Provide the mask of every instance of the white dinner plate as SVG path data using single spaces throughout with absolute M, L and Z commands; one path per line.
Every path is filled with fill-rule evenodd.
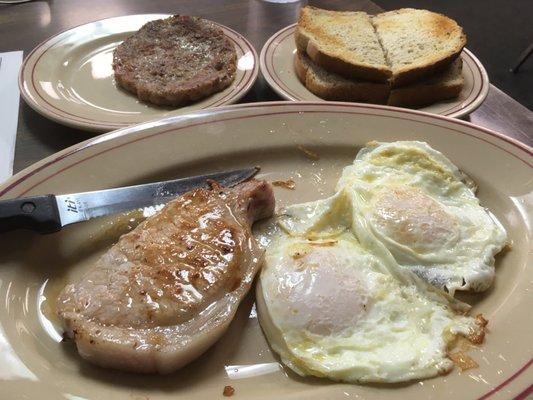
M 113 51 L 125 38 L 134 33 L 149 21 L 168 17 L 168 14 L 146 14 L 109 18 L 85 24 L 57 34 L 39 45 L 29 54 L 22 65 L 19 80 L 20 91 L 25 101 L 37 112 L 59 123 L 78 128 L 93 131 L 107 131 L 154 119 L 183 114 L 203 109 L 234 103 L 247 93 L 257 78 L 258 72 L 257 53 L 248 40 L 238 33 L 228 27 L 215 23 L 234 44 L 237 54 L 237 71 L 235 79 L 229 87 L 202 100 L 179 108 L 160 107 L 139 101 L 135 95 L 117 87 L 112 69 Z
M 265 44 L 260 54 L 260 67 L 263 75 L 269 84 L 279 95 L 288 100 L 295 101 L 325 101 L 308 90 L 297 77 L 293 66 L 296 49 L 294 38 L 294 34 L 297 24 L 293 24 L 275 33 Z M 480 106 L 486 97 L 490 86 L 487 73 L 480 61 L 468 50 L 464 49 L 461 54 L 463 62 L 463 74 L 465 81 L 464 87 L 458 97 L 452 100 L 442 101 L 420 109 L 422 111 L 440 115 L 459 118 L 467 115 Z
M 467 351 L 480 367 L 462 372 L 457 367 L 447 375 L 427 380 L 388 385 L 362 385 L 335 383 L 324 379 L 301 378 L 282 366 L 267 344 L 257 320 L 252 292 L 242 303 L 227 333 L 199 359 L 173 374 L 161 376 L 128 374 L 94 367 L 79 357 L 72 342 L 62 342 L 62 331 L 55 316 L 57 294 L 69 280 L 80 274 L 127 231 L 132 215 L 118 215 L 69 226 L 58 233 L 43 236 L 22 231 L 2 235 L 0 257 L 0 399 L 135 400 L 220 399 L 225 385 L 235 389 L 234 399 L 381 399 L 385 400 L 474 399 L 508 400 L 525 394 L 533 381 L 532 357 L 533 257 L 531 253 L 533 216 L 532 149 L 495 132 L 462 121 L 419 112 L 378 106 L 343 103 L 323 103 L 272 102 L 218 108 L 130 127 L 90 139 L 51 156 L 22 171 L 0 186 L 0 199 L 49 193 L 58 194 L 108 188 L 256 165 L 262 166 L 259 178 L 270 180 L 294 179 L 294 191 L 275 186 L 277 207 L 331 196 L 343 166 L 351 164 L 359 148 L 369 141 L 423 140 L 446 155 L 478 184 L 481 203 L 492 211 L 506 228 L 513 244 L 511 250 L 497 257 L 495 285 L 483 294 L 461 297 L 473 306 L 472 314 L 482 313 L 489 321 L 485 344 Z M 320 157 L 314 160 L 301 151 L 301 145 Z

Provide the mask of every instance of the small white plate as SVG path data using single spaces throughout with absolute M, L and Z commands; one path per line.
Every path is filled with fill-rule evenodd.
M 150 120 L 187 113 L 217 106 L 234 103 L 246 94 L 256 80 L 258 73 L 257 53 L 247 39 L 231 29 L 216 23 L 235 46 L 237 53 L 238 65 L 235 80 L 228 88 L 205 99 L 187 106 L 175 109 L 160 107 L 140 102 L 136 96 L 116 86 L 112 67 L 113 51 L 124 39 L 134 33 L 149 21 L 168 17 L 167 13 L 123 16 L 105 19 L 82 25 L 55 35 L 39 45 L 31 52 L 22 65 L 19 78 L 20 91 L 25 101 L 35 110 L 46 117 L 62 124 L 91 131 L 107 131 Z
M 264 45 L 260 55 L 260 67 L 263 75 L 269 84 L 279 95 L 288 100 L 295 101 L 325 101 L 308 90 L 300 81 L 294 71 L 293 62 L 296 49 L 294 38 L 294 33 L 297 24 L 293 24 L 275 33 Z M 440 115 L 459 118 L 469 114 L 481 105 L 488 93 L 489 83 L 487 72 L 479 60 L 468 50 L 464 49 L 461 55 L 463 62 L 463 75 L 465 79 L 465 84 L 459 96 L 455 99 L 436 103 L 419 110 Z

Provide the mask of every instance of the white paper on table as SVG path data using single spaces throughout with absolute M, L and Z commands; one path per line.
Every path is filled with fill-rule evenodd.
M 11 177 L 13 170 L 13 164 L 19 109 L 19 99 L 18 76 L 23 56 L 23 51 L 12 51 L 14 52 L 0 53 L 0 183 Z

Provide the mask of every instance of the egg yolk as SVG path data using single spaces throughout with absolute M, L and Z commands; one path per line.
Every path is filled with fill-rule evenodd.
M 291 251 L 289 264 L 282 267 L 282 274 L 278 278 L 278 300 L 282 305 L 286 320 L 292 329 L 304 329 L 314 334 L 327 335 L 340 332 L 349 327 L 353 327 L 366 311 L 368 290 L 349 257 L 335 247 L 327 244 L 310 245 L 304 247 L 298 246 Z
M 455 217 L 446 212 L 438 202 L 423 193 L 419 189 L 403 186 L 399 187 L 382 189 L 373 199 L 373 209 L 372 222 L 381 234 L 405 246 L 418 253 L 426 253 L 455 243 L 459 238 L 458 224 Z

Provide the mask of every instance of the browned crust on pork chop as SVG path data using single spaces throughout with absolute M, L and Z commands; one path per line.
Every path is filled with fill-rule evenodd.
M 82 278 L 64 288 L 58 299 L 58 315 L 64 326 L 67 337 L 74 338 L 80 356 L 100 366 L 130 371 L 168 373 L 186 364 L 204 352 L 224 333 L 236 312 L 238 305 L 249 289 L 263 259 L 263 251 L 254 240 L 251 230 L 252 223 L 273 213 L 275 203 L 271 186 L 263 181 L 250 180 L 231 188 L 222 188 L 213 182 L 210 189 L 200 188 L 187 193 L 168 203 L 160 212 L 146 220 L 129 233 L 122 236 L 87 272 Z
M 224 34 L 222 30 L 211 22 L 195 17 L 175 15 L 169 18 L 148 22 L 137 32 L 128 38 L 115 49 L 113 56 L 113 67 L 117 84 L 123 88 L 137 95 L 140 100 L 158 105 L 171 106 L 179 106 L 199 100 L 228 87 L 235 78 L 237 57 L 235 48 L 231 42 Z

